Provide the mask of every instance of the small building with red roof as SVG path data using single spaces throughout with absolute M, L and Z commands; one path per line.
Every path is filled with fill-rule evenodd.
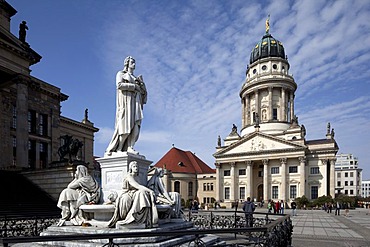
M 213 203 L 215 199 L 215 183 L 216 185 L 215 177 L 216 171 L 209 166 L 199 158 L 191 151 L 185 151 L 175 147 L 173 147 L 153 166 L 156 167 L 163 168 L 164 172 L 163 181 L 168 191 L 179 192 L 183 200 L 186 202 L 190 202 L 197 199 L 200 203 Z

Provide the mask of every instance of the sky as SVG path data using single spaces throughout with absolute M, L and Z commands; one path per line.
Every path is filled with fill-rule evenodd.
M 102 156 L 112 136 L 115 117 L 115 74 L 123 68 L 124 57 L 133 56 L 136 61 L 135 75 L 142 75 L 148 91 L 148 100 L 144 108 L 144 117 L 138 142 L 134 148 L 155 163 L 174 146 L 186 151 L 191 151 L 213 168 L 218 134 L 223 140 L 230 133 L 233 124 L 241 127 L 241 103 L 239 92 L 244 81 L 251 50 L 264 34 L 266 17 L 270 14 L 270 34 L 283 43 L 290 66 L 290 71 L 298 86 L 295 95 L 295 111 L 300 123 L 305 125 L 307 133 L 306 140 L 325 139 L 327 122 L 335 131 L 335 139 L 339 146 L 339 153 L 350 153 L 359 159 L 359 164 L 363 171 L 363 179 L 370 179 L 370 0 L 334 0 L 296 0 L 257 1 L 249 0 L 205 0 L 183 1 L 119 0 L 100 1 L 84 0 L 7 0 L 18 12 L 12 19 L 11 32 L 18 37 L 18 24 L 25 19 L 29 28 L 26 40 L 43 58 L 38 64 L 31 66 L 31 75 L 61 88 L 62 92 L 69 95 L 69 99 L 62 103 L 62 115 L 77 120 L 83 120 L 85 108 L 89 113 L 89 118 L 100 131 L 95 134 L 94 152 L 95 156 Z

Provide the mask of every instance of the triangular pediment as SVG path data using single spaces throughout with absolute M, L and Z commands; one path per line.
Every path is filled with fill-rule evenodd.
M 300 145 L 286 140 L 269 135 L 258 132 L 249 134 L 238 141 L 214 154 L 215 157 L 219 156 L 228 155 L 252 153 L 260 152 L 283 151 L 294 150 L 306 148 L 304 145 Z

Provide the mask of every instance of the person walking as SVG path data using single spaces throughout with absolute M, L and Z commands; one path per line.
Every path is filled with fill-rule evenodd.
M 281 200 L 280 205 L 280 213 L 283 214 L 284 214 L 284 211 L 285 205 L 283 200 Z
M 270 200 L 269 199 L 267 207 L 268 209 L 268 213 L 271 213 L 272 211 L 272 201 Z
M 341 206 L 339 202 L 339 201 L 336 202 L 335 215 L 340 215 L 340 210 Z
M 248 197 L 246 202 L 245 200 L 243 207 L 243 211 L 245 212 L 246 226 L 249 227 L 253 227 L 253 213 L 255 210 L 255 206 L 253 202 L 251 202 L 251 198 L 249 197 Z
M 296 213 L 296 211 L 297 205 L 295 201 L 294 200 L 291 202 L 292 214 L 294 216 L 298 215 Z

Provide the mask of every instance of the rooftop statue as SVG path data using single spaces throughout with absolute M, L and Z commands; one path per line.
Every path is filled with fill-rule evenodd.
M 136 161 L 132 161 L 129 165 L 129 172 L 123 180 L 122 192 L 116 200 L 115 210 L 112 219 L 108 222 L 108 227 L 115 227 L 117 222 L 122 225 L 133 223 L 137 223 L 141 224 L 144 223 L 146 228 L 150 228 L 158 223 L 158 214 L 157 209 L 155 203 L 155 196 L 154 191 L 142 185 L 141 186 L 137 180 L 137 177 L 139 173 L 139 169 Z
M 22 21 L 19 26 L 19 40 L 25 43 L 26 41 L 26 30 L 28 30 L 28 26 L 26 25 L 26 21 Z
M 79 208 L 81 205 L 85 204 L 90 203 L 94 204 L 99 202 L 100 196 L 100 188 L 97 182 L 93 177 L 89 175 L 86 166 L 80 165 L 76 167 L 75 177 L 61 193 L 58 201 L 57 206 L 62 209 L 62 217 L 56 226 L 61 226 L 65 224 L 65 221 L 69 220 L 73 225 L 81 225 L 85 220 L 83 214 Z
M 143 118 L 143 106 L 146 102 L 147 98 L 147 93 L 144 81 L 141 75 L 137 77 L 133 74 L 135 67 L 135 59 L 129 55 L 124 61 L 124 66 L 123 70 L 119 71 L 116 76 L 116 87 L 117 91 L 116 100 L 116 111 L 115 128 L 113 136 L 106 150 L 106 155 L 110 155 L 114 152 L 128 152 L 138 154 L 134 149 L 134 145 L 138 139 L 140 130 L 141 122 Z

